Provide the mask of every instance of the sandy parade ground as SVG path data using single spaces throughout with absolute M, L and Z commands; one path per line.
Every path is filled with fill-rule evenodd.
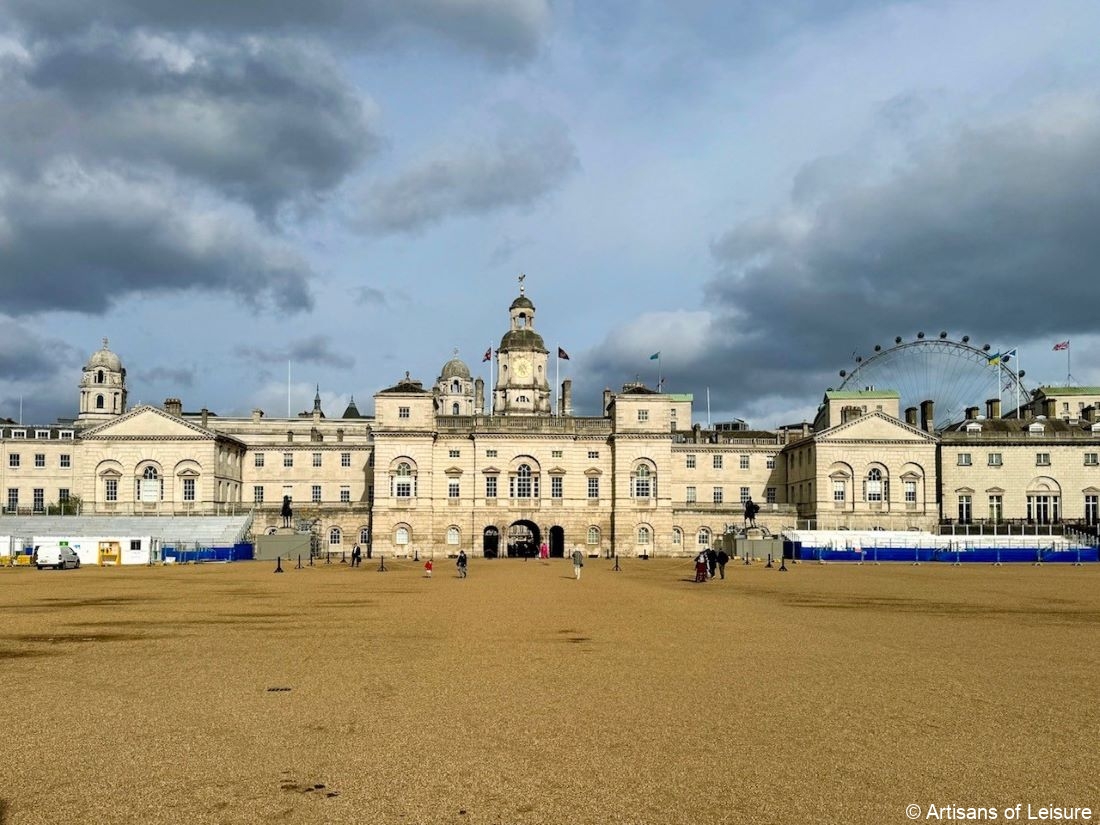
M 963 821 L 966 808 L 1020 808 L 1020 822 L 1047 806 L 1092 808 L 1063 821 L 1100 821 L 1100 567 L 799 564 L 787 572 L 731 563 L 725 579 L 695 585 L 690 560 L 624 560 L 618 573 L 607 560 L 588 559 L 579 583 L 567 561 L 474 560 L 467 580 L 456 579 L 453 562 L 439 558 L 431 581 L 412 561 L 307 567 L 276 575 L 268 562 L 58 571 L 0 568 L 1 825 L 44 823 L 889 823 Z

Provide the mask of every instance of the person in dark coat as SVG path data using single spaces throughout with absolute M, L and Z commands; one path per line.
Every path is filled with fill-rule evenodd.
M 708 578 L 713 578 L 716 572 L 717 560 L 717 553 L 712 548 L 708 548 L 706 554 L 708 573 Z
M 285 528 L 291 527 L 292 512 L 291 501 L 289 495 L 284 495 L 283 498 L 281 510 L 281 514 L 283 522 L 282 526 Z
M 726 564 L 728 563 L 730 558 L 724 549 L 717 552 L 717 565 L 721 580 L 724 579 L 724 572 Z
M 468 563 L 467 557 L 464 551 L 461 550 L 456 562 L 456 567 L 458 572 L 458 576 L 463 579 L 467 577 Z

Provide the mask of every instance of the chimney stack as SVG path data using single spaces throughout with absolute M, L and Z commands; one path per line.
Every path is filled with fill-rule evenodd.
M 1001 418 L 1001 400 L 997 398 L 986 399 L 986 415 L 987 419 L 997 419 Z
M 1044 401 L 1044 413 L 1048 419 L 1053 419 L 1057 417 L 1057 399 L 1051 398 L 1046 398 Z
M 178 418 L 182 417 L 182 401 L 178 398 L 167 398 L 164 403 L 164 409 L 168 414 Z
M 204 407 L 201 410 L 201 427 L 206 428 L 208 424 L 209 410 Z
M 934 421 L 934 401 L 929 399 L 920 402 L 920 425 L 923 430 L 930 433 L 934 433 L 935 426 Z
M 908 407 L 905 411 L 905 422 L 911 426 L 916 427 L 917 425 L 917 415 L 918 411 L 916 407 Z
M 965 416 L 966 420 L 971 421 L 976 420 L 978 416 L 979 409 L 980 408 L 976 406 L 966 407 Z
M 483 379 L 479 377 L 475 381 L 475 414 L 479 415 L 484 414 L 484 402 L 485 398 L 484 393 L 485 385 Z
M 608 387 L 603 392 L 603 415 L 607 416 L 609 412 L 609 408 L 612 402 L 612 392 Z
M 561 407 L 559 414 L 563 416 L 572 416 L 573 412 L 572 403 L 572 379 L 567 379 L 562 382 L 561 391 Z

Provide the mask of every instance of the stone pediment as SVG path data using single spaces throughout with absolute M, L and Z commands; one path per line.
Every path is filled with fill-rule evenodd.
M 934 444 L 937 440 L 935 436 L 881 412 L 875 411 L 822 431 L 815 435 L 815 441 L 820 442 L 880 441 Z
M 216 434 L 211 431 L 191 422 L 173 416 L 155 407 L 144 405 L 130 411 L 119 418 L 94 427 L 82 433 L 83 440 L 152 438 L 167 439 L 178 438 L 190 440 L 216 438 Z

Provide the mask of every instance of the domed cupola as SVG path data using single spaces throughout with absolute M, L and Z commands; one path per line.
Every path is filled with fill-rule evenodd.
M 126 372 L 118 355 L 110 350 L 108 339 L 104 337 L 102 348 L 91 355 L 83 370 L 80 386 L 80 398 L 78 422 L 89 423 L 98 423 L 121 416 L 126 410 L 127 390 L 125 382 Z
M 454 349 L 454 358 L 445 363 L 437 380 L 435 391 L 437 402 L 437 415 L 471 415 L 475 414 L 474 399 L 474 387 L 469 367 L 458 356 L 458 350 Z
M 551 413 L 551 398 L 547 372 L 548 351 L 542 337 L 534 330 L 535 306 L 525 294 L 524 275 L 519 275 L 520 294 L 509 306 L 510 328 L 502 338 L 498 353 L 498 371 L 493 401 L 494 412 L 498 414 L 538 415 Z

